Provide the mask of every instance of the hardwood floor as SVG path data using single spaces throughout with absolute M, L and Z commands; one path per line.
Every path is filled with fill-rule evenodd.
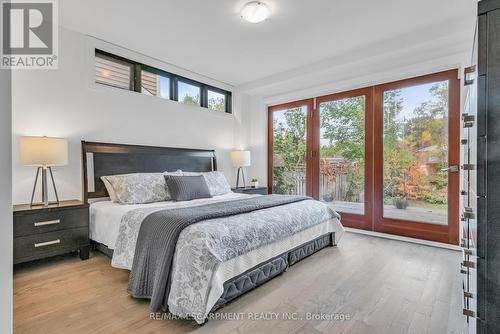
M 16 267 L 14 277 L 14 333 L 21 333 L 203 333 L 367 333 L 371 334 L 414 333 L 462 333 L 465 329 L 465 321 L 461 314 L 460 275 L 458 271 L 461 254 L 455 251 L 350 233 L 345 234 L 338 247 L 329 247 L 290 268 L 289 271 L 241 297 L 217 312 L 216 317 L 241 316 L 240 320 L 211 320 L 203 326 L 196 325 L 193 321 L 168 319 L 150 320 L 148 301 L 130 298 L 126 292 L 128 272 L 112 268 L 109 259 L 100 253 L 94 252 L 88 261 L 80 261 L 76 256 L 67 256 Z M 307 312 L 315 315 L 350 316 L 349 320 L 310 319 L 301 321 L 285 319 L 284 316 L 307 318 Z M 248 313 L 255 313 L 252 318 L 277 315 L 278 320 L 251 320 Z

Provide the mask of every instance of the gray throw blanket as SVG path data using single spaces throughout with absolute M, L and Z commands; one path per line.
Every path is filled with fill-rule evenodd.
M 141 225 L 136 245 L 134 260 L 129 278 L 128 291 L 131 295 L 137 298 L 151 298 L 150 308 L 154 312 L 161 310 L 166 311 L 168 307 L 167 302 L 170 289 L 170 273 L 177 241 L 182 230 L 192 224 L 205 220 L 226 217 L 279 206 L 310 199 L 310 197 L 281 195 L 266 195 L 240 200 L 210 204 L 194 207 L 174 209 L 167 209 L 155 212 L 146 217 Z

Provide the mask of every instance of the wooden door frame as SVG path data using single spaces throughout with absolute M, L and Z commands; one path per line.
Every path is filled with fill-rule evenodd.
M 343 225 L 349 227 L 360 229 L 369 230 L 373 230 L 373 216 L 372 212 L 373 194 L 373 143 L 372 139 L 373 133 L 373 87 L 368 87 L 317 97 L 316 100 L 313 121 L 313 149 L 316 153 L 313 156 L 313 168 L 312 172 L 313 190 L 313 197 L 319 200 L 319 183 L 320 173 L 319 169 L 320 161 L 320 112 L 319 107 L 321 103 L 355 97 L 365 96 L 365 141 L 364 145 L 365 149 L 365 186 L 364 215 L 349 213 L 341 213 Z
M 272 194 L 273 174 L 273 112 L 281 110 L 306 106 L 307 107 L 306 124 L 306 193 L 309 197 L 313 195 L 312 182 L 312 159 L 309 157 L 313 154 L 312 141 L 313 130 L 312 128 L 313 124 L 312 119 L 314 104 L 314 99 L 305 99 L 292 102 L 272 106 L 268 106 L 268 169 L 267 174 L 268 193 Z
M 457 69 L 446 71 L 388 83 L 375 86 L 374 97 L 374 213 L 374 231 L 452 244 L 458 244 L 459 206 L 459 173 L 448 173 L 448 225 L 431 224 L 415 221 L 404 221 L 383 217 L 383 92 L 387 90 L 410 87 L 417 85 L 447 80 L 449 84 L 448 143 L 449 141 L 448 160 L 448 165 L 460 165 L 460 82 Z

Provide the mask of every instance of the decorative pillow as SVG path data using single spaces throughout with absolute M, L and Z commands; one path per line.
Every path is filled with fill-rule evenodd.
M 173 175 L 182 176 L 183 174 L 182 170 L 179 169 L 173 172 L 170 172 L 166 171 L 162 174 L 165 176 L 170 175 Z M 167 196 L 170 201 L 171 198 L 168 187 L 167 188 Z
M 111 186 L 116 197 L 117 202 L 123 204 L 140 204 L 164 201 L 169 200 L 165 181 L 163 173 L 135 173 L 133 174 L 126 174 L 107 176 L 103 176 L 102 179 L 107 181 Z
M 209 190 L 204 177 L 201 175 L 184 176 L 170 175 L 166 175 L 165 178 L 170 195 L 173 200 L 178 201 L 186 201 L 201 198 L 208 198 L 212 197 Z
M 204 172 L 200 173 L 192 172 L 181 172 L 185 175 L 202 175 L 205 179 L 211 195 L 214 196 L 226 194 L 231 192 L 231 188 L 223 172 L 221 171 L 213 171 L 211 172 Z

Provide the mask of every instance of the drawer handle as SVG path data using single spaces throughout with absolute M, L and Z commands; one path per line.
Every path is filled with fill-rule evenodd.
M 59 224 L 61 222 L 60 219 L 56 219 L 58 220 L 54 220 L 39 222 L 35 222 L 34 225 L 36 227 L 50 225 Z
M 463 309 L 463 315 L 467 316 L 468 317 L 475 317 L 475 312 L 471 310 L 464 308 Z
M 469 298 L 473 299 L 474 297 L 473 293 L 464 291 L 464 296 L 465 298 Z
M 465 255 L 472 256 L 474 255 L 474 251 L 471 249 L 463 249 L 463 252 Z
M 48 242 L 35 243 L 34 246 L 35 248 L 47 246 L 55 244 L 59 244 L 61 242 L 60 239 L 55 239 L 57 240 L 47 241 Z
M 462 266 L 468 268 L 475 268 L 476 266 L 475 267 L 475 262 L 471 261 L 464 260 L 463 262 L 462 260 Z

